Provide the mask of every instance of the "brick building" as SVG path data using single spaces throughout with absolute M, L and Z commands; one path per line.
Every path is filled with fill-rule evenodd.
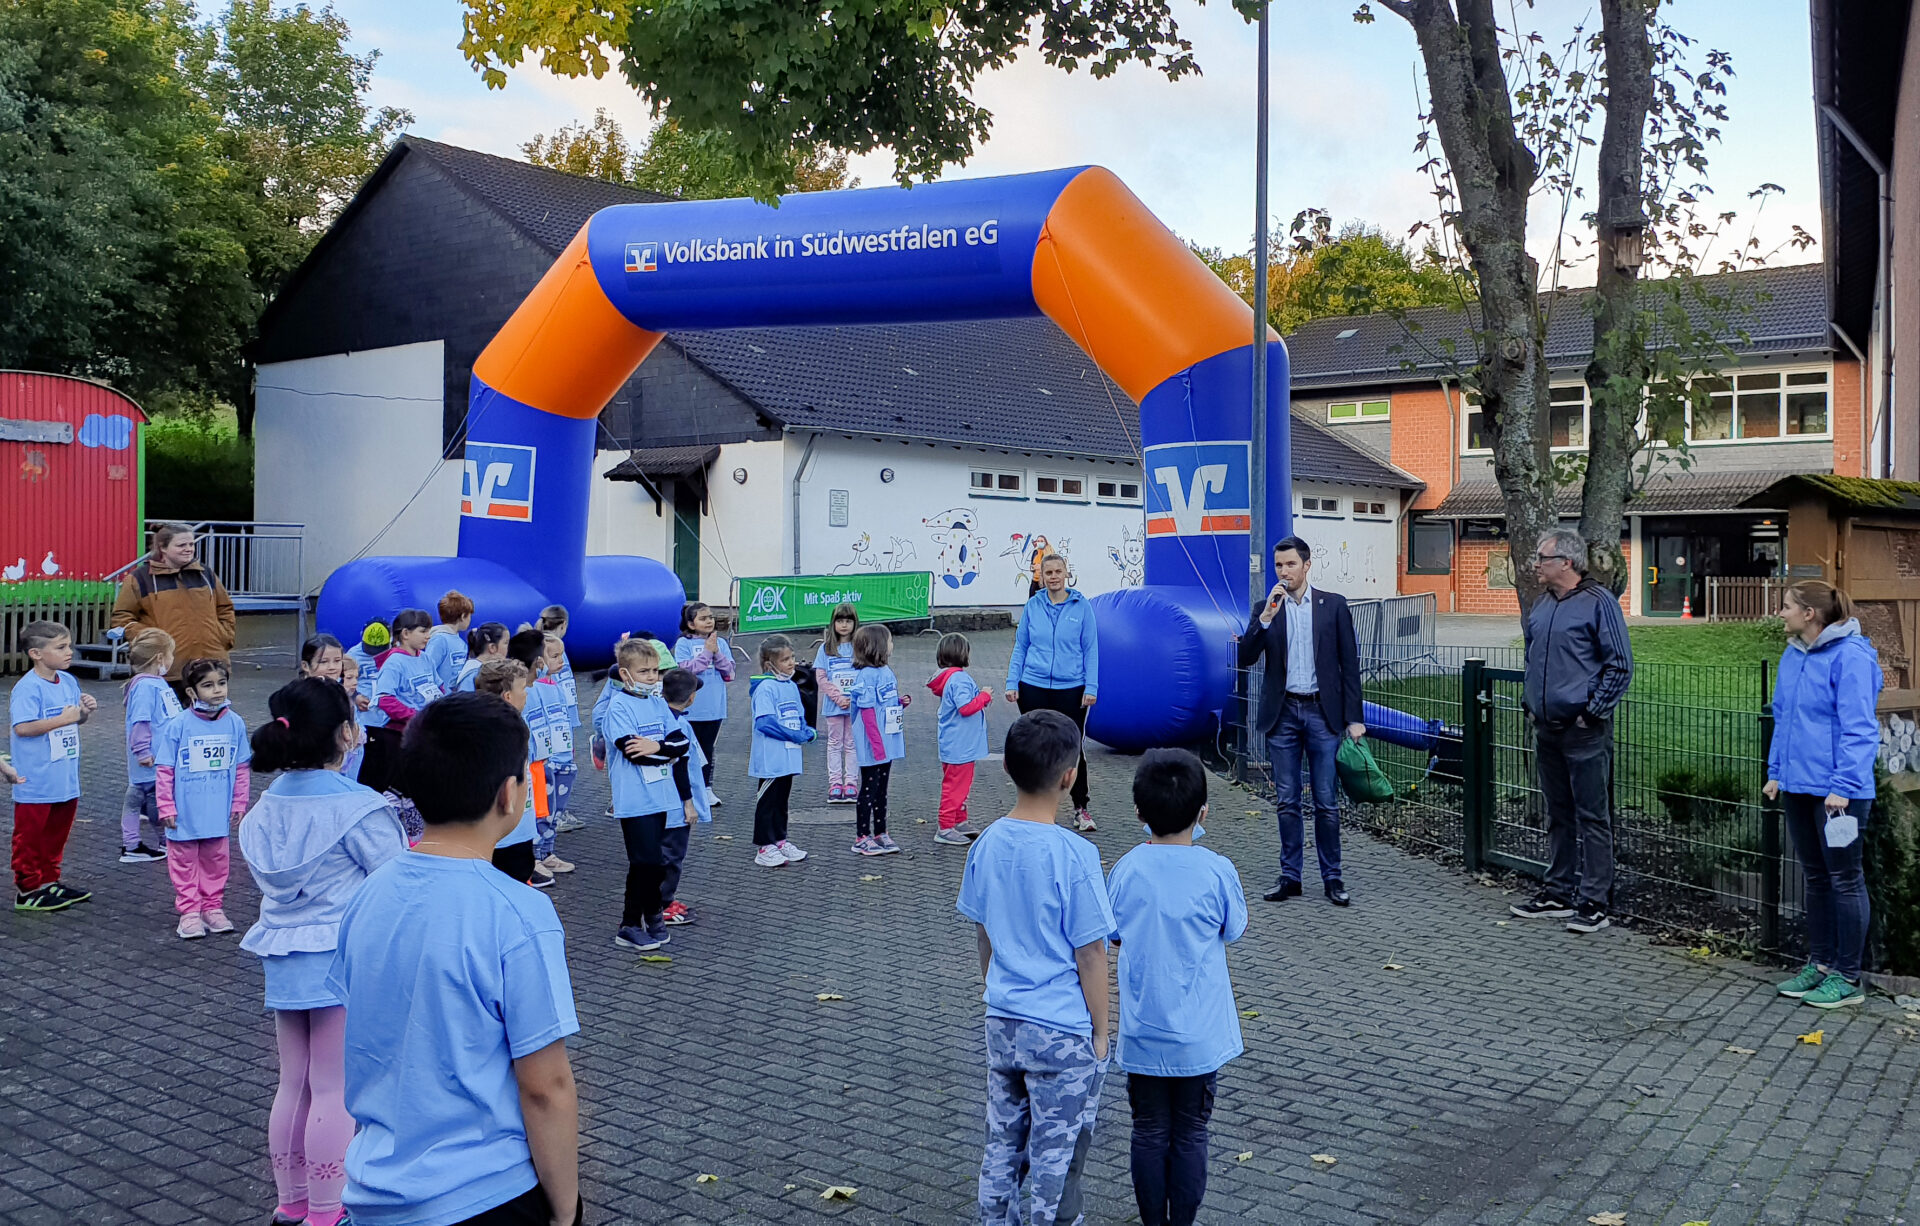
M 1710 578 L 1774 576 L 1781 566 L 1783 514 L 1743 504 L 1785 474 L 1815 472 L 1862 476 L 1870 453 L 1868 393 L 1859 362 L 1836 342 L 1829 324 L 1827 276 L 1821 264 L 1728 273 L 1714 289 L 1741 304 L 1736 323 L 1747 338 L 1732 346 L 1738 361 L 1716 381 L 1711 406 L 1688 421 L 1687 468 L 1660 451 L 1629 507 L 1623 541 L 1631 577 L 1623 602 L 1631 614 L 1678 615 L 1687 604 L 1701 606 Z M 1288 338 L 1295 412 L 1314 418 L 1424 483 L 1400 525 L 1399 592 L 1435 594 L 1442 612 L 1517 613 L 1503 507 L 1477 411 L 1439 357 L 1450 343 L 1467 353 L 1472 343 L 1465 315 L 1449 308 L 1423 308 L 1401 319 L 1386 314 L 1314 320 Z M 1552 369 L 1551 430 L 1555 454 L 1584 454 L 1590 400 L 1581 375 L 1591 353 L 1591 320 L 1582 291 L 1568 291 L 1551 313 L 1546 350 Z M 1560 506 L 1569 519 L 1577 515 L 1578 486 L 1561 489 Z

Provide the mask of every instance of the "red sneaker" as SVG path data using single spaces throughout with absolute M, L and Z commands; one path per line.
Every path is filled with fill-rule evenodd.
M 678 926 L 694 923 L 694 917 L 684 903 L 677 900 L 665 906 L 662 917 L 662 922 L 667 925 Z

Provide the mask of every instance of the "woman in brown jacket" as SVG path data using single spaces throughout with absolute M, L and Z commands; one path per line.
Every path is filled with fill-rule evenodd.
M 217 576 L 196 561 L 194 533 L 189 526 L 166 522 L 153 529 L 150 554 L 124 576 L 114 607 L 112 625 L 123 630 L 128 642 L 147 628 L 159 628 L 174 638 L 176 649 L 168 680 L 178 686 L 181 668 L 193 659 L 208 658 L 227 661 L 235 639 L 235 611 L 229 594 Z

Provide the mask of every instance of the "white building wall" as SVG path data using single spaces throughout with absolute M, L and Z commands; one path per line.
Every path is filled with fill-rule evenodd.
M 1353 600 L 1396 596 L 1397 584 L 1399 490 L 1301 481 L 1294 489 L 1294 530 L 1313 550 L 1311 581 L 1326 590 L 1337 592 Z M 1324 502 L 1330 499 L 1338 503 L 1335 511 L 1324 510 Z M 1370 509 L 1375 502 L 1381 504 L 1385 512 L 1376 516 Z M 1322 509 L 1305 508 L 1308 499 L 1319 501 Z M 1367 505 L 1366 512 L 1355 513 L 1356 500 Z
M 305 524 L 305 561 L 308 589 L 316 591 L 327 575 L 379 538 L 367 552 L 382 555 L 450 555 L 456 548 L 460 465 L 441 461 L 443 374 L 442 344 L 438 341 L 262 365 L 257 371 L 255 431 L 255 519 Z
M 724 444 L 708 476 L 710 497 L 701 525 L 702 552 L 699 599 L 716 606 L 733 604 L 732 582 L 735 578 L 791 574 L 791 476 L 802 444 L 773 440 Z M 736 481 L 736 471 L 745 473 L 746 481 Z
M 629 458 L 630 453 L 624 450 L 600 450 L 595 456 L 590 487 L 587 550 L 590 555 L 640 555 L 671 563 L 671 491 L 666 489 L 667 500 L 657 514 L 649 487 L 637 482 L 605 480 L 602 475 Z

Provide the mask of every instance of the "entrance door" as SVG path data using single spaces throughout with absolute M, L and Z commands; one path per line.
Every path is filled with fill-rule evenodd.
M 700 538 L 701 500 L 698 484 L 691 478 L 678 478 L 673 483 L 673 570 L 681 582 L 689 600 L 698 600 L 700 591 Z
M 1684 600 L 1692 595 L 1694 576 L 1700 564 L 1694 553 L 1695 539 L 1690 535 L 1653 535 L 1648 538 L 1647 552 L 1652 561 L 1647 570 L 1645 607 L 1649 614 L 1678 614 L 1682 612 Z

